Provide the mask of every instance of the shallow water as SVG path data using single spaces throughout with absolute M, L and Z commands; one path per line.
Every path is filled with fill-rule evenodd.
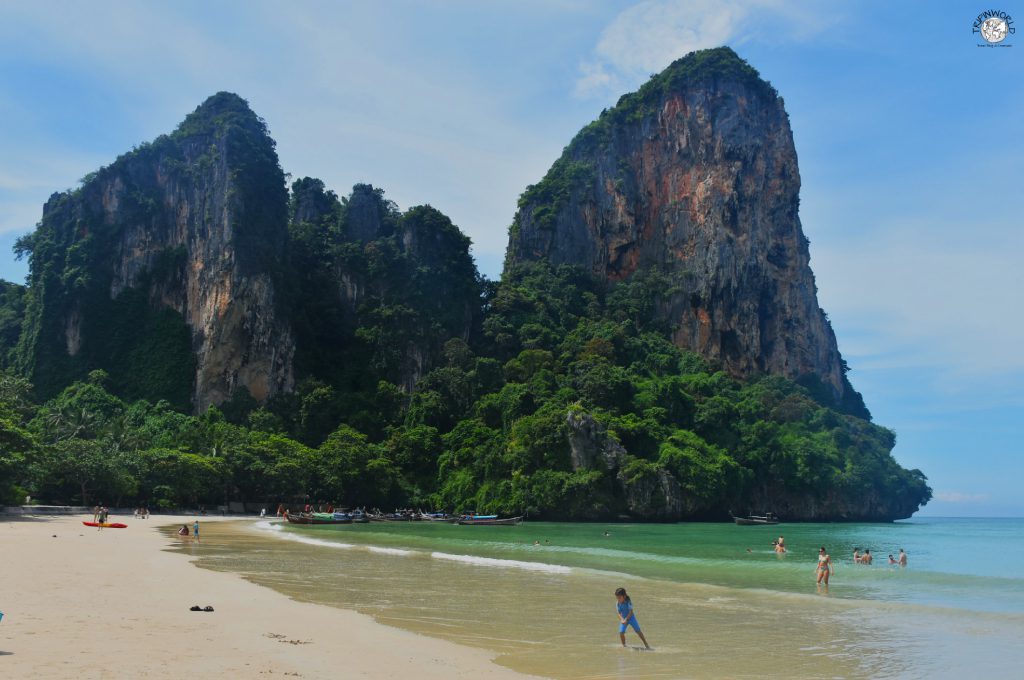
M 463 527 L 434 523 L 376 523 L 365 525 L 298 527 L 273 522 L 208 524 L 202 545 L 177 548 L 197 554 L 200 567 L 235 572 L 301 600 L 354 608 L 391 625 L 500 652 L 499 663 L 527 672 L 557 678 L 863 677 L 877 673 L 895 677 L 1015 676 L 1024 661 L 1024 575 L 1022 571 L 1024 521 L 928 519 L 888 524 L 808 524 L 742 528 L 729 524 L 626 525 L 527 523 L 517 527 Z M 620 649 L 612 591 L 621 584 L 630 591 L 640 623 L 655 652 Z M 825 544 L 837 567 L 828 590 L 813 583 L 817 546 Z M 853 547 L 870 548 L 877 561 L 872 567 L 851 564 Z M 888 567 L 886 555 L 903 547 L 909 554 L 908 569 Z M 780 557 L 772 552 L 771 540 L 783 532 L 790 552 Z M 631 630 L 626 641 L 641 644 Z

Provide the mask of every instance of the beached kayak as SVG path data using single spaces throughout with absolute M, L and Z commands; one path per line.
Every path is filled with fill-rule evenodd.
M 83 521 L 83 525 L 91 527 L 114 528 L 127 528 L 127 525 L 122 523 L 102 523 Z

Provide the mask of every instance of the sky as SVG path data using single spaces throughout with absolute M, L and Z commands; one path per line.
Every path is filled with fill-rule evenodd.
M 730 45 L 780 91 L 790 115 L 802 176 L 801 209 L 822 305 L 830 317 L 854 382 L 878 422 L 897 431 L 896 460 L 926 473 L 936 494 L 922 516 L 1024 516 L 1024 297 L 1024 238 L 1019 200 L 1024 171 L 1024 32 L 988 49 L 971 29 L 981 2 L 746 0 L 591 0 L 294 2 L 242 1 L 151 3 L 0 0 L 0 277 L 22 282 L 28 267 L 10 252 L 16 238 L 32 229 L 49 194 L 76 186 L 80 178 L 134 146 L 169 131 L 208 96 L 223 89 L 241 94 L 268 124 L 287 174 L 319 177 L 342 196 L 357 182 L 372 182 L 403 208 L 428 203 L 443 211 L 472 238 L 479 268 L 492 279 L 498 277 L 517 198 L 526 186 L 540 179 L 578 129 L 675 59 L 694 49 Z M 1024 2 L 997 7 L 1024 19 Z

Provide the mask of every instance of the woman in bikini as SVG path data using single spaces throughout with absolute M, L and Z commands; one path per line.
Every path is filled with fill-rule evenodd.
M 826 552 L 826 548 L 822 546 L 819 552 L 817 568 L 816 572 L 817 576 L 817 583 L 821 584 L 823 581 L 826 586 L 829 584 L 830 573 L 831 575 L 833 568 L 830 556 Z

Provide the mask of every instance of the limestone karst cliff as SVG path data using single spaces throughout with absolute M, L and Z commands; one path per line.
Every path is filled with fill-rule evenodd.
M 319 180 L 305 177 L 292 184 L 290 247 L 294 271 L 292 317 L 297 339 L 296 367 L 298 375 L 322 378 L 341 389 L 375 389 L 379 379 L 385 379 L 410 392 L 436 362 L 447 340 L 467 341 L 480 316 L 481 282 L 471 255 L 469 239 L 443 214 L 431 206 L 416 206 L 402 213 L 377 187 L 357 183 L 349 196 L 340 199 Z
M 279 304 L 278 275 L 287 234 L 287 193 L 273 143 L 264 124 L 236 94 L 220 93 L 211 97 L 184 120 L 177 130 L 118 158 L 115 162 L 85 178 L 80 189 L 53 195 L 45 206 L 38 230 L 19 245 L 30 254 L 31 276 L 27 318 L 17 360 L 44 395 L 96 368 L 107 369 L 117 390 L 130 395 L 167 399 L 202 410 L 244 388 L 258 401 L 291 387 L 293 341 Z
M 85 483 L 68 475 L 66 461 L 95 455 L 120 471 L 93 479 L 94 492 L 174 503 L 275 502 L 305 494 L 341 504 L 426 507 L 559 519 L 722 519 L 735 512 L 771 511 L 793 520 L 890 520 L 909 516 L 932 496 L 922 471 L 903 469 L 892 456 L 895 434 L 874 423 L 848 381 L 831 327 L 819 305 L 798 215 L 799 175 L 789 121 L 777 93 L 730 50 L 721 48 L 685 56 L 579 133 L 543 180 L 524 192 L 510 234 L 505 274 L 499 282 L 479 277 L 467 237 L 440 211 L 426 204 L 402 211 L 377 188 L 363 183 L 341 198 L 317 179 L 302 176 L 288 189 L 266 126 L 240 97 L 223 92 L 208 99 L 173 132 L 124 155 L 47 202 L 38 228 L 15 247 L 31 258 L 28 286 L 0 284 L 0 374 L 7 394 L 19 395 L 5 422 L 26 421 L 12 439 L 51 468 L 45 474 L 27 473 L 6 486 L 35 484 L 43 497 L 63 501 L 88 495 Z
M 772 87 L 728 47 L 687 54 L 635 92 L 625 96 L 575 137 L 541 182 L 525 190 L 511 229 L 506 269 L 531 260 L 580 266 L 603 281 L 614 282 L 630 278 L 634 273 L 656 268 L 671 277 L 672 285 L 658 302 L 660 315 L 672 325 L 675 343 L 719 362 L 733 375 L 777 374 L 825 387 L 850 412 L 867 415 L 859 396 L 849 387 L 833 330 L 817 300 L 808 247 L 798 215 L 800 179 L 793 137 L 783 102 Z

